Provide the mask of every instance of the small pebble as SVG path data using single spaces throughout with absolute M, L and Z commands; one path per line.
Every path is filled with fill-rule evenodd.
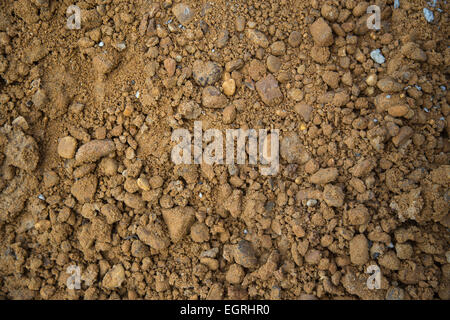
M 235 23 L 235 27 L 237 32 L 241 32 L 244 31 L 245 27 L 246 20 L 245 19 L 243 16 L 239 16 L 238 18 L 237 16 Z
M 150 190 L 150 186 L 149 181 L 145 178 L 138 178 L 137 180 L 137 184 L 139 188 L 145 191 L 149 191 Z
M 124 116 L 129 117 L 131 116 L 134 110 L 133 106 L 129 104 L 125 107 L 125 109 L 123 113 Z
M 311 200 L 308 200 L 306 204 L 308 207 L 312 207 L 316 205 L 317 204 L 317 200 L 313 199 L 309 199 Z
M 75 158 L 77 163 L 94 162 L 105 156 L 106 156 L 115 151 L 116 149 L 115 143 L 111 140 L 106 139 L 104 140 L 93 140 L 81 146 L 77 151 Z
M 134 149 L 133 149 L 130 147 L 126 149 L 125 154 L 125 155 L 128 160 L 131 160 L 135 158 L 135 153 Z
M 230 105 L 225 108 L 223 112 L 223 120 L 224 124 L 229 124 L 233 123 L 236 118 L 236 108 L 232 105 Z
M 222 72 L 222 68 L 217 63 L 210 61 L 206 62 L 200 61 L 202 60 L 198 60 L 194 62 L 192 72 L 193 77 L 197 84 L 201 86 L 213 85 L 214 83 L 218 81 L 221 76 Z
M 260 96 L 262 101 L 266 104 L 270 106 L 274 106 L 280 103 L 283 97 L 276 78 L 270 74 L 265 77 L 256 83 L 256 88 Z
M 372 74 L 367 77 L 366 82 L 369 86 L 375 86 L 377 83 L 377 76 L 376 74 Z
M 60 139 L 58 144 L 58 148 L 57 149 L 58 153 L 62 158 L 71 159 L 74 157 L 76 149 L 77 143 L 76 139 L 72 137 L 68 136 L 65 137 Z
M 125 280 L 125 271 L 122 265 L 118 264 L 119 265 L 114 265 L 105 275 L 102 281 L 102 286 L 110 290 L 114 289 L 115 288 L 120 287 Z
M 300 45 L 302 38 L 302 37 L 301 33 L 297 31 L 293 31 L 290 35 L 288 39 L 288 41 L 289 45 L 293 47 L 297 47 Z
M 332 45 L 334 41 L 332 30 L 330 26 L 328 24 L 323 18 L 318 18 L 310 27 L 310 31 L 314 41 L 318 46 L 323 47 L 327 47 Z
M 389 108 L 388 111 L 389 114 L 394 117 L 402 117 L 408 114 L 409 110 L 408 106 L 404 105 L 396 105 Z
M 381 64 L 385 63 L 385 58 L 381 52 L 380 48 L 375 50 L 373 50 L 370 54 L 371 57 L 376 63 Z
M 175 60 L 171 58 L 166 58 L 163 63 L 169 77 L 171 77 L 175 74 L 176 66 L 176 62 Z
M 224 81 L 223 86 L 222 84 L 223 91 L 225 95 L 230 96 L 234 95 L 236 88 L 235 80 L 233 79 L 227 79 L 229 80 Z
M 213 109 L 223 108 L 226 106 L 223 106 L 227 103 L 227 99 L 226 96 L 221 93 L 217 88 L 211 86 L 205 87 L 202 92 L 202 105 L 207 108 L 213 108 Z
M 246 268 L 254 268 L 258 266 L 258 260 L 255 253 L 254 249 L 251 243 L 245 240 L 241 240 L 239 243 L 234 246 L 233 255 L 236 263 Z
M 424 8 L 423 11 L 426 21 L 430 23 L 434 21 L 434 15 L 432 11 L 426 8 Z
M 122 51 L 126 49 L 126 43 L 123 41 L 120 42 L 116 45 L 118 46 L 116 46 L 119 51 Z
M 180 23 L 180 24 L 185 25 L 189 24 L 194 18 L 195 14 L 191 8 L 183 3 L 180 3 L 175 5 L 172 9 L 172 11 L 175 16 Z

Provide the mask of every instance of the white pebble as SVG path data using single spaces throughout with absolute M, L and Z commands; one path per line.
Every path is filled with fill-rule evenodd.
M 432 11 L 426 8 L 424 8 L 423 11 L 426 21 L 430 23 L 434 21 L 434 15 Z
M 385 63 L 385 58 L 381 52 L 380 48 L 375 50 L 373 50 L 370 54 L 371 57 L 376 63 L 381 64 Z
M 306 204 L 308 207 L 312 207 L 316 205 L 317 204 L 317 200 L 313 199 L 309 199 L 311 200 L 308 200 Z
M 101 47 L 105 46 L 104 45 L 104 42 L 102 41 L 100 42 L 99 42 L 98 46 Z

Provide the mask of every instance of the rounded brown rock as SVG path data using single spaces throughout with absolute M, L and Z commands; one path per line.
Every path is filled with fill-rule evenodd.
M 389 108 L 388 111 L 389 115 L 390 115 L 394 117 L 403 117 L 408 114 L 408 113 L 410 109 L 405 105 L 397 105 Z
M 93 140 L 81 146 L 77 151 L 75 158 L 77 163 L 94 162 L 108 155 L 116 150 L 116 146 L 112 140 L 106 140 Z
M 367 238 L 362 234 L 358 234 L 351 240 L 349 245 L 350 255 L 351 262 L 356 265 L 362 265 L 369 261 L 369 246 Z
M 70 136 L 66 136 L 66 137 L 61 138 L 58 143 L 58 154 L 63 158 L 70 159 L 74 158 L 77 145 L 77 143 L 76 139 Z

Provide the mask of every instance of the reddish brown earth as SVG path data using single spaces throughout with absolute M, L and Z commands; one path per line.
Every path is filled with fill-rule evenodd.
M 450 117 L 448 79 L 450 62 L 448 4 L 438 0 L 435 9 L 422 0 L 401 1 L 398 9 L 391 0 L 378 0 L 373 3 L 352 0 L 189 1 L 111 0 L 60 1 L 52 0 L 1 1 L 0 7 L 0 297 L 4 299 L 450 299 L 449 202 L 450 197 L 449 134 Z M 202 121 L 203 129 L 270 128 L 280 129 L 280 170 L 276 176 L 261 176 L 257 165 L 175 165 L 171 160 L 171 133 L 178 128 L 193 130 L 194 121 Z M 368 30 L 366 9 L 372 3 L 381 7 L 381 31 Z M 71 4 L 79 5 L 82 13 L 81 30 L 68 30 L 66 11 Z M 369 290 L 367 267 L 374 265 L 381 269 L 381 289 Z M 67 269 L 75 264 L 81 271 L 81 289 L 69 289 Z M 379 48 L 387 61 L 378 65 L 369 54 Z M 424 19 L 423 7 L 433 10 L 435 20 L 430 23 Z

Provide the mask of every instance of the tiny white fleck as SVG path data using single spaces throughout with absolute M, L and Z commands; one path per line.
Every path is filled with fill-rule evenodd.
M 99 47 L 103 47 L 104 46 L 104 42 L 102 41 L 100 41 L 98 45 Z

